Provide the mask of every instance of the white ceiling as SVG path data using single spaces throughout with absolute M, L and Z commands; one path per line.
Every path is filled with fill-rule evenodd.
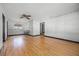
M 54 17 L 59 15 L 63 15 L 63 14 L 75 11 L 78 11 L 79 9 L 79 4 L 75 3 L 4 3 L 6 4 L 2 4 L 5 9 L 7 14 L 10 19 L 15 20 L 13 19 L 18 19 L 21 15 L 21 14 L 25 13 L 25 14 L 29 13 L 32 17 L 32 18 L 37 20 L 40 19 L 44 18 L 45 17 Z

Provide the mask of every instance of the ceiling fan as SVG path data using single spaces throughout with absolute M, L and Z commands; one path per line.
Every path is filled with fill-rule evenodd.
M 31 15 L 21 14 L 23 15 L 19 18 L 27 18 L 29 21 L 31 17 Z

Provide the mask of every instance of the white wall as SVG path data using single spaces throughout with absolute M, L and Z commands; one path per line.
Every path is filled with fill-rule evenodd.
M 30 29 L 29 35 L 33 35 L 33 20 L 32 18 L 29 22 L 29 31 Z
M 49 19 L 51 18 L 47 19 L 45 29 L 45 35 L 59 38 L 62 38 L 74 41 L 78 41 L 79 43 L 79 25 L 78 27 L 79 23 L 79 12 L 74 12 L 72 13 L 58 17 L 52 18 L 53 19 Z
M 33 35 L 40 35 L 40 20 L 33 20 Z
M 3 29 L 2 25 L 3 27 L 2 18 L 2 9 L 0 4 L 0 50 L 3 44 L 2 42 L 3 40 Z
M 4 14 L 5 18 L 5 41 L 7 38 L 7 19 L 8 19 L 4 9 L 1 3 L 0 6 L 0 50 L 3 45 L 3 24 L 2 13 Z

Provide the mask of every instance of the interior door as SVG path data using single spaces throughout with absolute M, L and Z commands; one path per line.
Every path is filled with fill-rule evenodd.
M 40 23 L 40 34 L 43 35 L 44 35 L 45 31 L 45 22 L 41 22 L 43 23 Z

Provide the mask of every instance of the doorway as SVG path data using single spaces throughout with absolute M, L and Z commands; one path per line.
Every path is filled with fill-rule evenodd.
M 44 35 L 45 31 L 45 22 L 41 22 L 43 23 L 40 23 L 40 34 L 43 35 Z
M 5 42 L 5 17 L 3 13 L 2 14 L 3 25 L 3 42 Z

